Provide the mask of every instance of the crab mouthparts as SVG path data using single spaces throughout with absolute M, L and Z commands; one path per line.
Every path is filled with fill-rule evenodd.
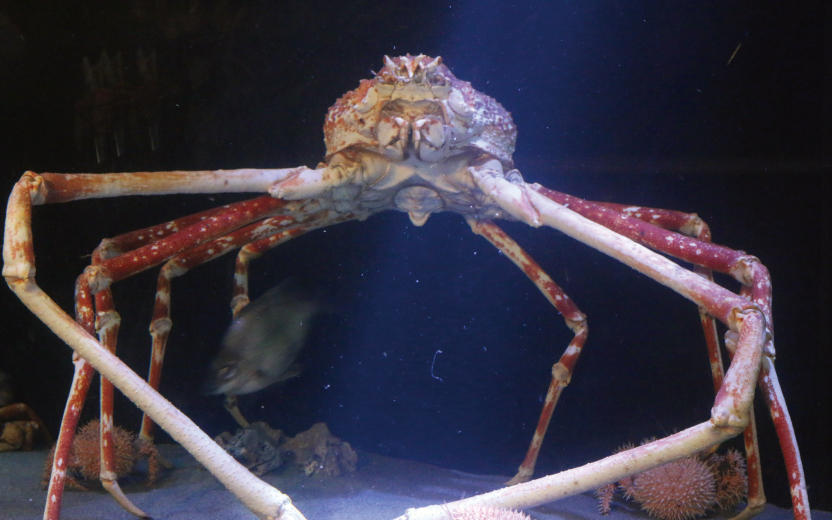
M 410 186 L 399 191 L 394 198 L 394 203 L 396 208 L 408 214 L 412 223 L 416 226 L 423 226 L 432 212 L 443 209 L 443 202 L 441 197 L 435 190 L 422 186 Z

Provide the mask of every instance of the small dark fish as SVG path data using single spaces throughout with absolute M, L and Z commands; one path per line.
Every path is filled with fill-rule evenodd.
M 246 394 L 260 390 L 274 383 L 297 376 L 303 368 L 293 362 L 304 345 L 313 318 L 321 309 L 320 304 L 293 279 L 287 279 L 250 304 L 234 319 L 223 340 L 223 348 L 212 362 L 205 392 L 209 394 Z

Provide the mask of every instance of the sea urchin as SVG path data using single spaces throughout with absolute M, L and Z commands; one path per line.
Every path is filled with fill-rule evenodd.
M 702 516 L 715 504 L 716 488 L 714 476 L 710 467 L 699 458 L 690 457 L 659 466 L 637 475 L 633 480 L 631 496 L 650 515 L 663 520 L 686 520 Z
M 727 454 L 703 453 L 668 463 L 644 472 L 601 487 L 596 493 L 599 503 L 599 509 L 602 514 L 609 513 L 614 492 L 619 488 L 626 498 L 636 502 L 652 516 L 661 520 L 687 520 L 703 516 L 710 511 L 724 510 L 733 507 L 745 497 L 747 490 L 747 482 L 744 458 L 735 450 L 729 450 Z

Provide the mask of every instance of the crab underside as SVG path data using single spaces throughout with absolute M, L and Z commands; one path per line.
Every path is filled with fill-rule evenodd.
M 456 78 L 439 58 L 411 55 L 389 59 L 377 74 L 338 100 L 328 113 L 324 126 L 327 154 L 318 168 L 105 174 L 24 174 L 9 198 L 4 239 L 4 275 L 8 284 L 30 310 L 74 350 L 76 371 L 59 438 L 44 518 L 55 520 L 59 515 L 66 458 L 94 369 L 102 373 L 102 483 L 122 504 L 137 516 L 145 515 L 118 490 L 112 459 L 112 383 L 145 412 L 141 436 L 150 440 L 155 421 L 262 519 L 304 519 L 284 494 L 252 475 L 157 392 L 164 350 L 171 327 L 169 303 L 171 280 L 204 263 L 238 249 L 231 311 L 236 314 L 248 304 L 248 263 L 270 249 L 308 231 L 392 209 L 407 212 L 415 225 L 422 225 L 433 212 L 450 211 L 462 214 L 475 234 L 483 236 L 517 265 L 561 314 L 574 337 L 557 363 L 529 451 L 509 487 L 452 503 L 408 510 L 400 519 L 442 519 L 474 505 L 522 509 L 581 493 L 707 449 L 744 432 L 748 471 L 748 506 L 739 517 L 750 518 L 764 507 L 752 406 L 756 384 L 772 413 L 789 473 L 796 520 L 808 519 L 810 513 L 798 450 L 774 367 L 770 279 L 767 269 L 753 256 L 711 243 L 708 226 L 694 214 L 581 200 L 525 181 L 512 163 L 516 130 L 509 113 L 496 101 Z M 532 480 L 536 458 L 557 400 L 569 380 L 587 336 L 587 320 L 574 303 L 525 251 L 494 223 L 495 219 L 519 220 L 535 227 L 550 226 L 612 257 L 681 294 L 699 307 L 713 373 L 716 397 L 710 420 L 675 434 L 568 471 Z M 68 316 L 36 284 L 30 213 L 35 205 L 99 197 L 253 191 L 264 195 L 102 241 L 76 285 L 76 318 Z M 151 330 L 153 349 L 151 370 L 147 383 L 113 355 L 119 323 L 109 289 L 113 283 L 161 263 Z M 723 370 L 714 320 L 727 325 L 725 344 L 731 357 L 730 368 Z M 729 274 L 743 285 L 738 295 L 712 282 L 713 270 Z M 656 251 L 695 265 L 691 272 Z

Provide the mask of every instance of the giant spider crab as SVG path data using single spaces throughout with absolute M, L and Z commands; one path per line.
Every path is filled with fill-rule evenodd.
M 528 453 L 509 487 L 449 504 L 408 510 L 401 519 L 446 519 L 453 510 L 478 505 L 527 508 L 592 489 L 716 445 L 744 431 L 749 481 L 748 506 L 739 517 L 750 518 L 764 507 L 752 406 L 755 385 L 759 385 L 773 417 L 788 470 L 796 520 L 810 518 L 809 504 L 796 441 L 774 369 L 770 279 L 767 269 L 753 256 L 711 243 L 708 226 L 694 214 L 586 201 L 525 182 L 512 163 L 516 130 L 509 113 L 496 101 L 455 77 L 437 56 L 387 57 L 379 73 L 339 99 L 328 113 L 324 127 L 327 157 L 317 168 L 103 174 L 24 174 L 9 199 L 4 240 L 4 275 L 9 286 L 40 319 L 75 350 L 76 373 L 64 417 L 44 518 L 58 518 L 66 455 L 93 367 L 145 411 L 142 435 L 150 437 L 153 420 L 183 446 L 262 519 L 303 519 L 288 497 L 252 475 L 156 391 L 169 327 L 170 280 L 198 265 L 238 248 L 232 309 L 237 312 L 248 303 L 247 275 L 249 262 L 267 250 L 307 231 L 391 209 L 407 212 L 414 225 L 422 225 L 433 212 L 450 211 L 462 214 L 471 227 L 518 265 L 562 315 L 575 336 L 552 370 L 552 379 Z M 497 218 L 515 219 L 533 226 L 550 226 L 611 256 L 681 294 L 699 307 L 717 393 L 710 420 L 675 434 L 568 471 L 530 481 L 541 443 L 557 400 L 567 384 L 587 336 L 586 317 L 538 264 L 493 222 Z M 100 197 L 219 192 L 258 192 L 267 194 L 102 241 L 76 285 L 76 319 L 69 317 L 36 284 L 30 219 L 33 205 Z M 111 284 L 162 262 L 151 330 L 154 348 L 149 382 L 145 382 L 113 354 L 119 321 L 110 293 Z M 112 386 L 102 384 L 102 437 L 108 438 L 112 424 Z M 716 335 L 715 319 L 728 326 L 725 342 L 733 361 L 724 373 Z M 126 508 L 133 506 L 119 490 L 104 453 L 101 480 Z M 738 295 L 712 282 L 711 270 L 729 273 L 743 285 Z M 651 250 L 671 255 L 696 266 L 690 271 Z

